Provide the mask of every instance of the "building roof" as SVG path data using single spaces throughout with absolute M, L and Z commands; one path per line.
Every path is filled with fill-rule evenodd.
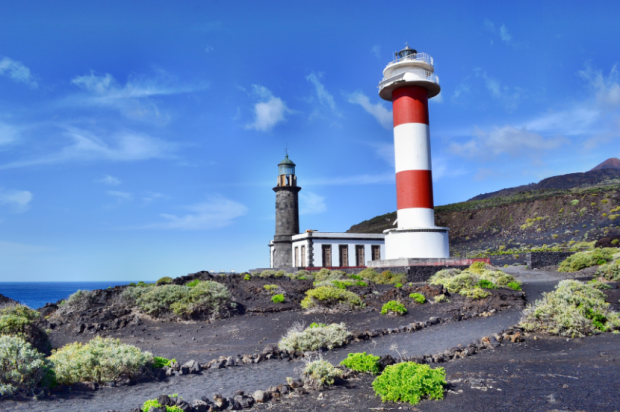
M 295 163 L 288 158 L 288 154 L 286 154 L 285 159 L 281 161 L 278 165 L 278 166 L 285 165 L 289 165 L 296 166 Z

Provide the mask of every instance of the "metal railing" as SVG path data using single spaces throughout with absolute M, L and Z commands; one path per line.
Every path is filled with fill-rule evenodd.
M 407 56 L 401 57 L 400 57 L 393 61 L 387 64 L 389 65 L 405 61 L 409 61 L 413 60 L 426 62 L 432 66 L 433 66 L 433 58 L 429 54 L 419 52 L 421 53 L 411 54 Z
M 410 73 L 414 74 L 420 78 L 420 80 L 427 80 L 437 84 L 439 84 L 439 79 L 437 75 L 428 71 L 424 70 L 416 70 L 414 71 L 410 71 L 403 73 L 398 74 L 389 78 L 385 78 L 379 83 L 378 88 L 381 88 L 395 81 L 397 81 L 403 78 L 405 74 Z

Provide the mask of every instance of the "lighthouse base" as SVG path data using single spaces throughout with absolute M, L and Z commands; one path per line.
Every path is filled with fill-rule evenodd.
M 438 227 L 432 227 L 430 228 L 400 229 L 390 229 L 385 231 L 385 260 L 417 259 L 442 258 L 449 258 L 449 249 L 448 228 Z

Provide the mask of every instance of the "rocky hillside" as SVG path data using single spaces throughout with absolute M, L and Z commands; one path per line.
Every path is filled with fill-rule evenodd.
M 586 188 L 560 189 L 541 189 L 436 207 L 436 225 L 450 228 L 451 253 L 457 256 L 475 256 L 507 253 L 512 250 L 525 250 L 538 247 L 570 247 L 579 242 L 590 242 L 605 238 L 606 244 L 620 237 L 620 183 Z M 396 213 L 389 213 L 350 227 L 349 232 L 380 233 L 385 229 L 392 228 L 396 217 Z
M 592 171 L 596 170 L 609 169 L 620 169 L 620 159 L 616 158 L 610 158 L 590 170 Z

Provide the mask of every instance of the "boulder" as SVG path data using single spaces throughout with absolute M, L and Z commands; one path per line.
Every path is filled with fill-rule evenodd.
M 157 399 L 158 403 L 163 406 L 170 406 L 174 405 L 175 402 L 167 395 L 160 395 Z
M 261 390 L 258 390 L 254 392 L 252 396 L 256 402 L 261 403 L 268 402 L 270 398 L 269 393 Z
M 208 412 L 210 408 L 208 403 L 202 400 L 194 400 L 192 403 L 193 411 L 196 412 Z
M 182 365 L 182 369 L 183 367 L 187 368 L 189 374 L 190 373 L 199 373 L 201 370 L 200 364 L 196 361 L 195 360 L 191 360 Z

